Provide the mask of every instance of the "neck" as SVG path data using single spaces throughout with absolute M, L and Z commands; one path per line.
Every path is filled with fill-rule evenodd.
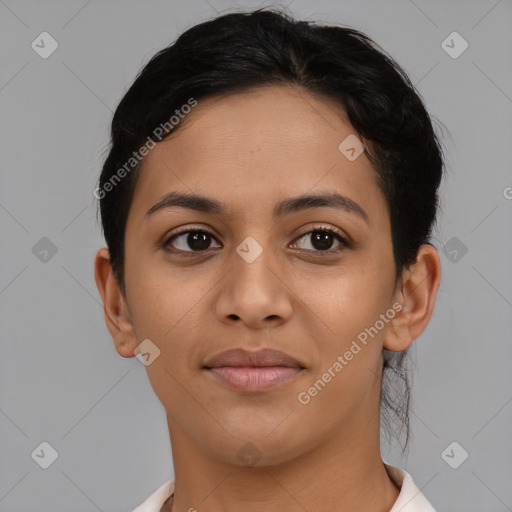
M 219 461 L 200 447 L 174 422 L 168 418 L 175 473 L 175 491 L 172 506 L 172 512 L 187 512 L 194 509 L 203 512 L 218 511 L 233 512 L 237 511 L 252 512 L 264 510 L 268 512 L 330 510 L 334 511 L 357 510 L 363 512 L 389 512 L 398 497 L 399 490 L 390 478 L 381 459 L 378 430 L 378 422 L 365 428 L 354 428 L 353 433 L 342 429 L 309 451 L 282 463 L 260 467 L 248 467 L 236 462 Z

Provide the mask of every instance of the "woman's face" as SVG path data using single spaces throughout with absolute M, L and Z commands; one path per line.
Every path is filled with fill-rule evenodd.
M 290 86 L 274 86 L 222 98 L 200 100 L 178 131 L 156 147 L 146 156 L 128 217 L 125 238 L 125 277 L 128 309 L 138 343 L 148 338 L 161 353 L 146 368 L 152 386 L 166 410 L 171 431 L 180 432 L 219 460 L 241 464 L 243 450 L 256 450 L 261 464 L 283 462 L 312 449 L 331 436 L 351 433 L 378 422 L 382 347 L 396 313 L 394 269 L 389 213 L 385 198 L 376 183 L 376 174 L 364 152 L 360 156 L 354 132 L 343 111 L 333 102 Z M 237 368 L 206 369 L 210 360 L 224 351 L 238 348 L 253 352 L 266 347 L 282 351 L 298 362 L 296 367 L 266 369 L 240 368 L 244 363 L 231 361 Z M 202 196 L 219 205 L 213 212 L 197 201 L 182 206 L 159 203 L 170 193 Z M 294 201 L 301 196 L 327 196 L 340 195 L 335 201 Z M 317 233 L 320 228 L 330 229 L 334 233 Z

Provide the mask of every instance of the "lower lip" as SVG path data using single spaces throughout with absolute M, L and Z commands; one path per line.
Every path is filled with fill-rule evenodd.
M 268 390 L 293 379 L 303 370 L 298 367 L 289 367 L 278 366 L 274 367 L 223 367 L 209 368 L 206 370 L 216 378 L 233 388 L 242 391 L 253 392 L 264 391 Z

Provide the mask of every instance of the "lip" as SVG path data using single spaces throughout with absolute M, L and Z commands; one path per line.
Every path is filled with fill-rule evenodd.
M 229 387 L 240 391 L 257 392 L 269 390 L 293 379 L 305 369 L 304 365 L 290 355 L 276 349 L 266 348 L 255 351 L 251 351 L 240 348 L 225 351 L 207 360 L 203 369 Z

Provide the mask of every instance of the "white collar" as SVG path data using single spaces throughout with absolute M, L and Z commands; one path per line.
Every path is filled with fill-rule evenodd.
M 436 512 L 432 506 L 417 487 L 413 481 L 411 476 L 405 471 L 384 462 L 385 466 L 390 477 L 401 490 L 399 495 L 390 512 Z M 174 492 L 174 477 L 163 484 L 139 506 L 132 512 L 159 512 L 162 505 Z
M 415 484 L 410 474 L 405 471 L 384 462 L 387 471 L 389 476 L 400 489 L 400 493 L 392 508 L 389 512 L 436 512 L 432 505 L 427 500 Z

